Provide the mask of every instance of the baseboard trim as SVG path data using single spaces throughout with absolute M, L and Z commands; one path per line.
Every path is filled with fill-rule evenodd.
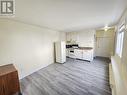
M 24 77 L 20 77 L 19 80 L 20 80 L 38 71 L 39 71 L 39 70 L 44 68 L 54 63 L 49 63 L 51 64 L 46 64 L 46 65 L 39 68 L 28 74 L 23 76 Z

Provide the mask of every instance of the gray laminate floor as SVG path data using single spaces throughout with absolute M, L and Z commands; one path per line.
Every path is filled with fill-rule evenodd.
M 108 60 L 98 58 L 94 59 L 94 61 L 90 63 L 85 61 L 69 59 L 68 57 L 66 64 L 57 64 L 57 63 L 49 65 L 49 66 L 38 71 L 28 76 L 21 80 L 21 87 L 23 95 L 111 95 L 111 91 L 109 85 L 109 76 L 108 68 L 109 70 L 108 64 Z

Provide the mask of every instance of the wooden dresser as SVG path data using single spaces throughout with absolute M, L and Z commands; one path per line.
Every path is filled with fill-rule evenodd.
M 14 94 L 18 95 L 22 95 L 20 91 L 20 87 L 18 73 L 16 69 L 13 64 L 9 64 L 9 65 L 0 66 L 0 95 L 14 95 Z M 16 94 L 17 93 L 19 94 Z

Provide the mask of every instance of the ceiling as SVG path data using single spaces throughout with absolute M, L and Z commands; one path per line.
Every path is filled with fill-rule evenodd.
M 88 29 L 101 28 L 105 26 L 105 25 L 109 25 L 110 26 L 116 24 L 117 20 L 118 21 L 122 14 L 126 6 L 125 4 L 127 4 L 127 0 L 15 0 L 16 2 L 15 17 L 11 19 L 26 23 L 35 25 L 48 28 L 55 30 L 68 32 L 73 31 L 79 31 L 84 29 Z

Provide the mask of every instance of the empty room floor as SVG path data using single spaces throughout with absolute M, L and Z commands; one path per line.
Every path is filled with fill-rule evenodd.
M 101 58 L 95 58 L 93 62 L 89 62 L 80 60 L 76 60 L 68 58 L 67 57 L 67 62 L 64 64 L 57 64 L 59 63 L 52 64 L 26 77 L 21 80 L 21 84 L 22 94 L 25 95 L 111 95 L 111 91 L 109 86 L 109 60 L 108 60 Z

